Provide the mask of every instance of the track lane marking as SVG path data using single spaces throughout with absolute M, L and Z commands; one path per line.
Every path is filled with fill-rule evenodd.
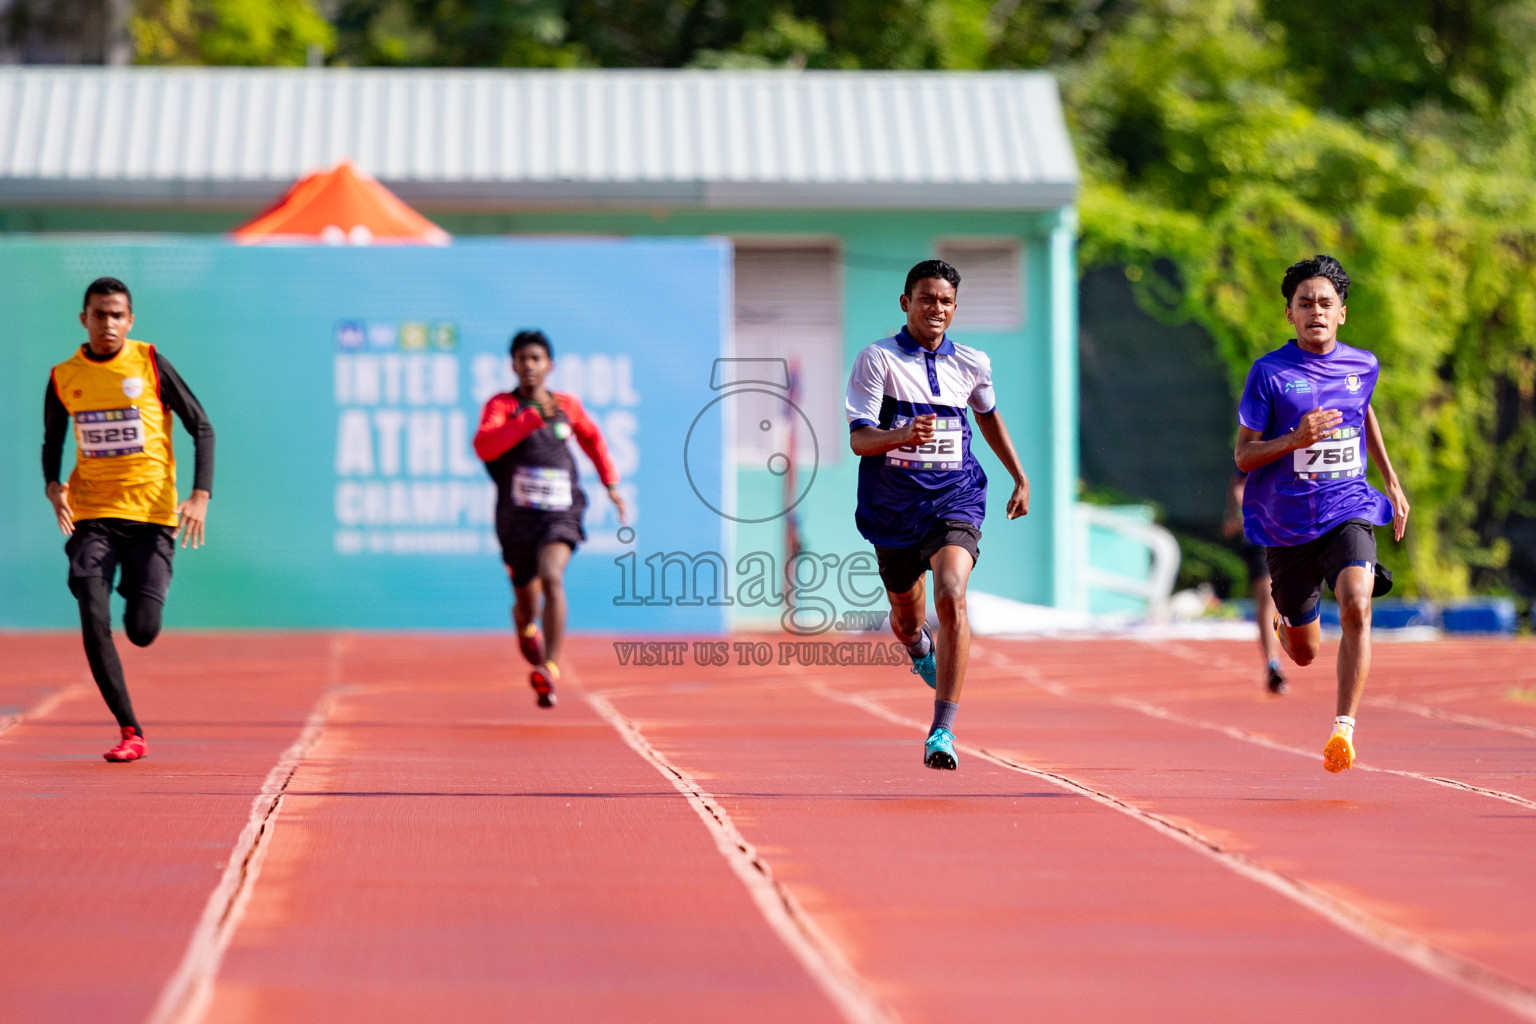
M 50 713 L 67 700 L 85 693 L 93 688 L 90 684 L 79 682 L 61 688 L 49 694 L 31 707 L 12 715 L 0 716 L 0 737 L 24 722 L 44 717 Z
M 1062 774 L 1041 769 L 984 748 L 958 742 L 956 748 L 1002 768 L 1019 772 L 1123 813 L 1167 837 L 1211 859 L 1239 875 L 1293 901 L 1369 945 L 1531 1021 L 1536 1021 L 1536 989 L 1503 975 L 1486 966 L 1439 947 L 1419 935 L 1383 919 L 1304 880 L 1284 874 L 1223 845 L 1200 832 Z M 928 726 L 861 695 L 843 693 L 814 678 L 806 686 L 826 699 L 854 706 L 894 724 L 926 732 Z
M 848 962 L 841 950 L 825 935 L 787 887 L 774 878 L 770 866 L 741 833 L 726 810 L 687 772 L 669 762 L 650 744 L 639 727 L 613 707 L 601 692 L 585 691 L 581 694 L 594 711 L 618 733 L 627 745 L 649 763 L 686 799 L 715 840 L 717 848 L 745 887 L 770 927 L 850 1024 L 898 1024 L 900 1018 L 875 993 L 872 986 Z
M 1384 705 L 1429 719 L 1446 721 L 1489 730 L 1505 732 L 1536 740 L 1536 728 L 1441 709 L 1389 695 L 1366 695 L 1364 703 Z M 1246 666 L 1240 666 L 1226 655 L 1219 653 L 1204 658 L 1175 644 L 1156 641 L 1143 641 L 1180 658 L 1201 665 L 1213 666 L 1236 671 L 1246 671 Z M 1473 688 L 1475 695 L 1486 696 L 1495 691 L 1488 687 Z M 1455 693 L 1462 693 L 1466 688 L 1462 691 L 1439 691 L 1442 697 Z
M 1002 654 L 993 652 L 988 657 L 994 667 L 1019 675 L 1031 685 L 1057 697 L 1087 703 L 1110 704 L 1162 720 L 1223 734 L 1231 738 L 1276 751 L 1316 760 L 1321 753 L 1287 744 L 1233 726 L 1185 715 L 1145 701 L 1119 695 L 1086 694 L 1048 679 L 1036 667 L 1015 663 Z M 1351 770 L 1387 774 L 1419 781 L 1512 804 L 1530 810 L 1536 810 L 1536 801 L 1511 793 L 1453 779 L 1405 770 L 1375 766 L 1356 760 Z
M 1536 728 L 1522 726 L 1455 712 L 1448 711 L 1386 695 L 1368 698 L 1371 703 L 1381 704 L 1432 720 L 1438 720 L 1495 731 L 1500 731 L 1536 740 Z
M 167 981 L 145 1024 L 194 1024 L 207 1012 L 224 953 L 243 916 L 269 847 L 286 788 L 303 760 L 319 739 L 341 690 L 332 686 L 316 702 L 296 739 L 281 755 L 267 775 L 251 807 L 247 822 L 233 845 L 224 872 L 210 896 L 176 971 Z

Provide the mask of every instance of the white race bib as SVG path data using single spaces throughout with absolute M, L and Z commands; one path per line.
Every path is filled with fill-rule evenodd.
M 558 468 L 517 466 L 514 471 L 512 482 L 512 496 L 515 506 L 543 510 L 561 510 L 570 508 L 573 503 L 571 475 L 567 470 Z
M 939 417 L 935 419 L 933 439 L 927 443 L 897 448 L 887 453 L 886 462 L 888 466 L 909 470 L 954 471 L 962 468 L 965 452 L 964 448 L 963 421 L 960 417 Z M 893 428 L 901 428 L 908 420 L 893 422 Z
M 81 458 L 116 457 L 140 453 L 144 450 L 144 430 L 139 411 L 136 407 L 123 409 L 76 412 L 74 416 L 78 453 Z
M 1306 448 L 1293 452 L 1293 470 L 1299 479 L 1313 480 L 1347 478 L 1363 473 L 1364 465 L 1358 428 L 1347 428 L 1334 433 L 1348 433 L 1352 435 L 1321 440 Z

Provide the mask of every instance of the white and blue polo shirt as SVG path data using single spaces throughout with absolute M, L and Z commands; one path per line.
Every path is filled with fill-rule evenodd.
M 941 520 L 960 520 L 980 528 L 985 515 L 986 475 L 970 450 L 971 428 L 965 409 L 988 414 L 995 409 L 990 360 L 982 351 L 944 339 L 935 351 L 926 351 L 904 329 L 863 349 L 855 360 L 846 394 L 845 409 L 850 431 L 868 425 L 883 429 L 898 429 L 919 414 L 936 414 L 934 438 L 927 444 L 896 449 L 882 455 L 861 457 L 855 522 L 862 536 L 878 547 L 915 547 Z

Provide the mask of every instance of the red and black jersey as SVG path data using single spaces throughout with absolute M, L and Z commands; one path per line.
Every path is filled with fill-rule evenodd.
M 579 514 L 586 501 L 580 487 L 575 462 L 566 441 L 573 435 L 591 461 L 605 487 L 618 482 L 618 474 L 601 433 L 572 394 L 552 392 L 558 408 L 554 416 L 547 421 L 536 406 L 524 403 L 515 392 L 495 395 L 487 401 L 474 442 L 475 451 L 498 486 L 498 511 L 503 514 L 514 511 L 545 512 L 573 511 Z

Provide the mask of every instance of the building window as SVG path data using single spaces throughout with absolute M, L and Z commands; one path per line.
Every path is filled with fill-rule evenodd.
M 1024 301 L 1023 257 L 1019 239 L 959 239 L 940 241 L 936 247 L 937 256 L 955 267 L 963 279 L 953 328 L 958 331 L 1018 331 L 1023 325 Z
M 796 461 L 806 465 L 817 459 L 823 465 L 839 461 L 844 445 L 842 346 L 842 272 L 838 248 L 830 244 L 738 242 L 735 249 L 734 355 L 739 359 L 781 360 L 793 377 L 792 391 L 765 384 L 759 393 L 746 394 L 735 415 L 735 454 L 738 465 L 761 468 L 776 454 L 787 453 L 792 431 Z M 807 436 L 804 422 L 791 415 L 779 396 L 780 392 L 803 412 L 816 439 Z

